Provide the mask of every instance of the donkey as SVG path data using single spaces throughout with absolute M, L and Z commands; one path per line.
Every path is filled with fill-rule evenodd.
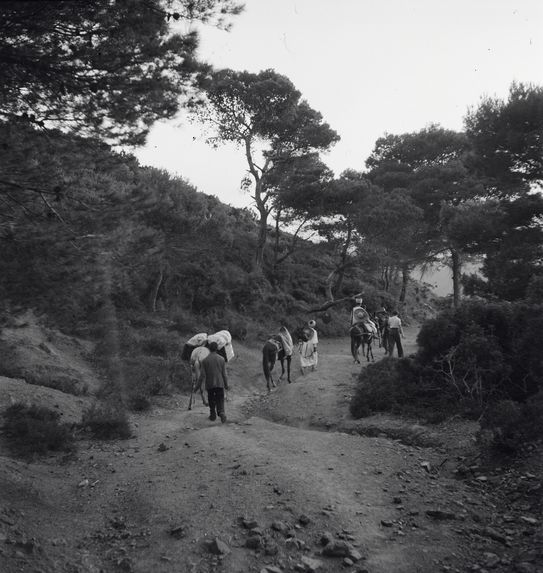
M 350 328 L 351 346 L 351 352 L 354 362 L 360 364 L 359 355 L 360 346 L 362 349 L 362 355 L 366 357 L 367 361 L 374 361 L 373 348 L 372 350 L 373 342 L 376 337 L 375 333 L 366 331 L 362 325 L 356 324 Z M 365 346 L 367 350 L 364 350 Z
M 262 360 L 263 370 L 266 381 L 268 391 L 277 386 L 273 379 L 272 375 L 272 371 L 275 365 L 276 359 L 280 360 L 282 372 L 279 378 L 280 381 L 285 373 L 285 358 L 287 363 L 287 376 L 289 384 L 290 382 L 290 356 L 286 356 L 281 336 L 279 335 L 272 335 L 265 343 L 262 349 Z
M 210 350 L 205 346 L 199 346 L 193 350 L 190 356 L 191 382 L 191 391 L 188 409 L 191 410 L 192 408 L 194 393 L 196 392 L 200 392 L 203 404 L 207 407 L 208 403 L 200 377 L 201 371 L 201 362 L 210 354 Z

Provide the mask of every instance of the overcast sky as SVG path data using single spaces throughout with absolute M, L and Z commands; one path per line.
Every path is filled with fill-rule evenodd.
M 307 100 L 341 136 L 341 140 L 323 159 L 338 174 L 346 168 L 361 170 L 377 139 L 385 134 L 418 131 L 433 122 L 457 131 L 463 128 L 462 121 L 469 107 L 476 106 L 482 95 L 506 97 L 512 81 L 543 85 L 543 0 L 245 0 L 245 13 L 233 19 L 233 30 L 225 32 L 208 27 L 201 28 L 200 56 L 217 68 L 230 68 L 255 72 L 269 68 L 289 77 Z M 163 168 L 188 180 L 200 190 L 235 206 L 250 205 L 250 197 L 239 189 L 245 171 L 244 154 L 233 147 L 210 148 L 202 129 L 182 118 L 154 126 L 145 147 L 135 151 L 141 163 Z

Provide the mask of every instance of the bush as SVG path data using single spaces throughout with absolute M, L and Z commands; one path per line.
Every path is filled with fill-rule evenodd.
M 516 402 L 512 400 L 502 400 L 490 406 L 481 419 L 481 428 L 480 441 L 484 443 L 486 436 L 490 435 L 490 444 L 501 452 L 515 453 L 524 443 L 538 440 L 543 438 L 543 392 L 540 392 L 524 403 Z
M 354 418 L 359 418 L 366 417 L 376 412 L 390 412 L 394 410 L 396 403 L 397 394 L 396 390 L 401 382 L 397 359 L 385 358 L 379 362 L 367 365 L 367 368 L 362 370 L 359 379 L 359 384 L 350 405 L 350 411 Z
M 424 323 L 417 339 L 420 348 L 417 357 L 421 364 L 432 368 L 444 384 L 453 384 L 462 399 L 476 399 L 480 407 L 493 401 L 508 398 L 519 401 L 525 400 L 539 390 L 543 374 L 543 362 L 540 357 L 540 348 L 543 344 L 543 306 L 535 305 L 472 301 L 455 310 L 447 310 L 437 317 Z
M 8 408 L 4 414 L 5 422 L 3 427 L 8 440 L 9 447 L 18 455 L 43 454 L 49 451 L 71 451 L 75 449 L 73 435 L 68 424 L 60 423 L 60 414 L 47 408 L 34 405 L 29 406 L 22 403 L 15 403 Z
M 389 357 L 370 365 L 361 371 L 359 379 L 359 384 L 350 406 L 351 415 L 356 418 L 364 417 L 379 412 L 385 412 L 413 417 L 422 418 L 431 423 L 436 423 L 444 420 L 464 406 L 459 401 L 454 407 L 454 401 L 451 389 L 440 387 L 431 371 L 424 368 L 415 360 L 408 358 L 397 359 Z
M 169 328 L 169 330 L 173 330 L 182 333 L 191 332 L 198 328 L 197 322 L 192 314 L 183 308 L 178 307 L 173 311 L 171 311 L 171 317 L 172 323 Z
M 126 411 L 117 405 L 110 405 L 102 403 L 103 404 L 96 404 L 84 412 L 81 424 L 82 428 L 90 433 L 92 437 L 99 439 L 128 439 L 131 435 L 131 430 Z
M 527 288 L 526 295 L 526 300 L 533 304 L 543 304 L 543 275 L 536 275 L 531 278 Z
M 174 388 L 179 382 L 184 381 L 183 373 L 184 369 L 179 366 L 181 362 L 180 358 L 170 358 L 172 359 L 148 356 L 140 356 L 138 357 L 125 357 L 122 361 L 122 367 L 126 391 L 129 396 L 142 395 L 147 397 L 166 394 L 171 394 Z
M 181 345 L 178 337 L 171 334 L 163 334 L 159 335 L 153 335 L 147 336 L 141 340 L 140 344 L 142 353 L 146 355 L 162 357 L 166 357 L 171 354 L 179 352 Z
M 139 412 L 149 411 L 152 405 L 150 398 L 142 394 L 137 394 L 129 397 L 128 406 L 132 411 Z

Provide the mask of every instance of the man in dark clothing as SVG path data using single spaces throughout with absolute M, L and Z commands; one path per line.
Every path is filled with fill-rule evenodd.
M 201 383 L 205 383 L 205 387 L 207 391 L 210 411 L 209 420 L 214 421 L 218 415 L 221 419 L 222 423 L 226 422 L 226 417 L 224 409 L 224 391 L 228 389 L 228 382 L 226 370 L 226 362 L 224 358 L 217 353 L 218 347 L 216 342 L 211 342 L 208 346 L 210 353 L 201 363 Z

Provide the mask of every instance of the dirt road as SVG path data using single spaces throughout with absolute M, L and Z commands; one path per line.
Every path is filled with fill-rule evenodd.
M 0 549 L 0 571 L 67 572 L 131 571 L 140 573 L 193 572 L 366 571 L 370 573 L 433 572 L 462 549 L 460 539 L 447 520 L 435 521 L 425 512 L 454 512 L 456 520 L 463 516 L 463 484 L 432 471 L 445 457 L 441 450 L 409 446 L 383 436 L 368 438 L 348 429 L 348 404 L 360 366 L 353 364 L 346 339 L 321 341 L 319 370 L 301 377 L 295 357 L 293 384 L 282 383 L 271 395 L 265 394 L 258 349 L 236 348 L 238 357 L 229 365 L 232 389 L 227 405 L 228 423 L 209 422 L 206 409 L 201 405 L 187 412 L 187 399 L 166 399 L 149 414 L 135 416 L 133 440 L 110 443 L 85 443 L 76 458 L 59 465 L 57 458 L 29 465 L 7 458 L 1 474 L 0 536 L 4 535 L 5 549 Z M 413 333 L 408 332 L 407 350 L 413 349 Z

